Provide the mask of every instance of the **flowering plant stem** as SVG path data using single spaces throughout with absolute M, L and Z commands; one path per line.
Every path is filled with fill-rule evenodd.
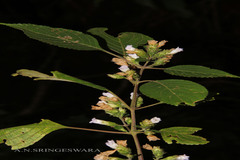
M 132 121 L 131 126 L 131 133 L 133 137 L 136 147 L 137 150 L 138 160 L 144 160 L 144 158 L 142 152 L 141 146 L 137 135 L 136 128 L 136 117 L 135 113 L 136 109 L 137 95 L 139 85 L 140 81 L 139 81 L 143 73 L 145 67 L 148 63 L 148 61 L 147 61 L 140 70 L 139 74 L 140 76 L 134 83 L 133 97 L 131 103 L 130 107 L 131 109 L 131 117 Z
M 58 129 L 73 129 L 98 132 L 106 133 L 130 135 L 133 137 L 137 152 L 137 160 L 144 160 L 142 149 L 149 150 L 152 152 L 154 160 L 189 160 L 189 156 L 185 155 L 175 155 L 164 157 L 165 151 L 159 146 L 152 146 L 147 143 L 141 146 L 138 138 L 138 134 L 144 134 L 149 141 L 159 141 L 158 135 L 162 135 L 160 139 L 171 145 L 174 141 L 179 144 L 186 145 L 203 145 L 209 143 L 205 138 L 193 134 L 202 129 L 197 127 L 175 127 L 163 128 L 159 130 L 151 129 L 162 120 L 158 117 L 154 117 L 150 119 L 145 119 L 137 125 L 136 114 L 136 110 L 144 109 L 161 104 L 176 106 L 184 105 L 189 106 L 195 106 L 197 102 L 204 101 L 208 95 L 208 90 L 200 84 L 188 80 L 176 79 L 150 80 L 141 80 L 144 70 L 159 70 L 171 75 L 177 76 L 197 78 L 216 78 L 220 77 L 231 78 L 240 78 L 240 76 L 234 75 L 220 70 L 198 65 L 180 65 L 164 68 L 158 68 L 158 66 L 163 66 L 171 60 L 175 54 L 184 51 L 180 47 L 169 49 L 162 48 L 167 41 L 163 40 L 159 42 L 150 37 L 140 33 L 130 32 L 124 32 L 115 37 L 107 33 L 107 28 L 93 28 L 88 30 L 89 34 L 62 28 L 54 28 L 46 26 L 30 24 L 14 24 L 0 23 L 0 24 L 23 31 L 29 37 L 40 41 L 46 43 L 60 47 L 77 50 L 101 51 L 113 56 L 112 62 L 119 66 L 120 72 L 113 74 L 108 74 L 109 77 L 115 79 L 123 79 L 127 80 L 133 84 L 133 91 L 130 95 L 131 103 L 130 105 L 125 102 L 117 95 L 105 87 L 53 70 L 51 75 L 28 69 L 21 69 L 11 75 L 16 76 L 24 76 L 32 78 L 35 80 L 48 80 L 70 82 L 76 83 L 103 91 L 102 95 L 96 105 L 92 105 L 92 110 L 101 110 L 113 117 L 118 119 L 123 123 L 120 124 L 110 121 L 101 120 L 94 117 L 89 123 L 108 126 L 113 128 L 118 131 L 102 130 L 67 126 L 56 123 L 50 120 L 43 119 L 40 123 L 0 129 L 0 143 L 4 143 L 12 147 L 13 150 L 27 147 L 38 141 L 46 135 Z M 135 155 L 127 145 L 127 140 L 108 140 L 105 144 L 112 149 L 98 154 L 94 158 L 94 160 L 131 160 L 136 157 Z M 138 91 L 144 96 L 157 100 L 159 102 L 142 106 L 145 97 L 139 96 Z M 98 41 L 94 36 L 97 36 L 105 40 L 107 46 L 111 51 L 103 49 Z M 126 158 L 111 157 L 116 152 Z

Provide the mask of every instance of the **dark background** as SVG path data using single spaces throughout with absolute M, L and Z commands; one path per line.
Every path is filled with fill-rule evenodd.
M 239 0 L 99 0 L 4 0 L 0 0 L 0 21 L 10 23 L 31 23 L 78 30 L 84 32 L 91 27 L 109 27 L 109 33 L 116 36 L 118 33 L 128 31 L 139 32 L 150 36 L 157 40 L 168 40 L 167 48 L 180 47 L 184 48 L 184 52 L 177 54 L 167 66 L 183 64 L 189 64 L 202 65 L 223 70 L 240 76 L 239 67 L 240 5 Z M 17 69 L 26 68 L 48 73 L 54 69 L 107 87 L 129 102 L 129 94 L 133 87 L 126 81 L 109 79 L 105 74 L 117 72 L 117 66 L 110 62 L 112 57 L 99 52 L 77 51 L 59 48 L 30 39 L 21 32 L 4 26 L 0 26 L 0 75 L 1 79 L 0 106 L 0 128 L 10 127 L 38 122 L 42 119 L 48 119 L 65 125 L 104 129 L 108 129 L 107 127 L 89 124 L 92 117 L 108 120 L 112 119 L 100 111 L 91 111 L 89 107 L 97 102 L 101 92 L 96 90 L 75 84 L 61 82 L 33 81 L 28 78 L 11 76 Z M 210 97 L 214 96 L 216 100 L 205 103 L 201 103 L 195 107 L 184 106 L 178 107 L 163 105 L 154 107 L 139 111 L 137 119 L 141 120 L 158 116 L 162 118 L 162 122 L 157 127 L 158 129 L 173 126 L 188 126 L 204 128 L 198 134 L 205 137 L 212 142 L 207 145 L 199 146 L 167 145 L 163 142 L 155 142 L 154 145 L 159 145 L 164 148 L 168 155 L 175 154 L 188 154 L 191 160 L 217 160 L 236 159 L 239 155 L 237 150 L 240 146 L 239 131 L 239 91 L 240 87 L 238 79 L 219 78 L 215 79 L 195 79 L 190 79 L 203 85 L 208 88 Z M 60 130 L 50 134 L 29 148 L 92 148 L 104 151 L 110 149 L 103 144 L 110 139 L 124 139 L 128 138 L 130 146 L 133 142 L 131 137 L 73 130 Z M 57 160 L 90 159 L 97 153 L 18 153 L 10 150 L 8 146 L 0 144 L 0 159 L 37 160 Z M 144 77 L 151 79 L 162 79 L 171 77 L 156 71 L 152 72 L 146 71 Z M 147 142 L 145 137 L 141 135 L 140 139 L 143 145 Z M 152 159 L 149 151 L 144 151 L 147 159 Z M 147 98 L 145 104 L 152 103 Z

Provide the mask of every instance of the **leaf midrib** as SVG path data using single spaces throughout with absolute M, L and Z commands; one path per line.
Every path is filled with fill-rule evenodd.
M 183 103 L 184 100 L 182 98 L 177 95 L 175 95 L 177 94 L 170 89 L 170 88 L 158 81 L 154 81 L 152 82 L 157 83 L 161 85 L 171 92 L 173 94 L 178 98 L 179 98 L 179 101 L 180 99 Z

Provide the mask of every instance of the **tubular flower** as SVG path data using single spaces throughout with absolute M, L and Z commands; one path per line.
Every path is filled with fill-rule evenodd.
M 109 98 L 116 97 L 114 95 L 108 92 L 103 92 L 102 95 L 107 97 Z
M 133 94 L 135 93 L 131 92 L 130 94 L 130 98 L 132 101 L 133 98 Z
M 129 56 L 134 59 L 136 59 L 140 57 L 136 54 L 128 54 L 128 56 Z
M 169 53 L 170 54 L 175 54 L 179 52 L 182 52 L 183 50 L 183 48 L 180 48 L 178 47 L 176 48 Z
M 132 45 L 128 45 L 124 48 L 128 51 L 134 51 L 135 49 Z
M 118 68 L 123 72 L 128 72 L 126 71 L 130 70 L 127 65 L 124 65 Z
M 105 144 L 109 147 L 113 149 L 115 149 L 119 146 L 118 145 L 114 140 L 108 140 Z
M 158 117 L 155 117 L 150 120 L 150 121 L 155 124 L 160 122 L 162 120 Z
M 188 156 L 184 154 L 185 155 L 179 155 L 177 158 L 177 160 L 189 160 L 189 156 Z
M 97 118 L 92 118 L 92 119 L 89 123 L 99 124 L 104 125 L 105 124 L 103 120 L 95 119 Z

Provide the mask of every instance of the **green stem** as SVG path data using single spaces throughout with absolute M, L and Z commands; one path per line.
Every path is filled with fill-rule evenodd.
M 140 143 L 137 135 L 136 124 L 136 115 L 135 115 L 137 99 L 137 94 L 140 81 L 138 80 L 141 78 L 137 79 L 134 83 L 133 97 L 131 103 L 130 107 L 131 111 L 131 117 L 132 121 L 131 126 L 131 130 L 130 134 L 131 133 L 135 143 L 137 151 L 138 159 L 139 160 L 144 160 L 144 159 Z M 148 60 L 141 68 L 139 72 L 140 77 L 141 77 L 145 68 L 149 62 Z
M 138 158 L 138 160 L 144 160 L 144 158 L 142 152 L 141 146 L 139 140 L 137 136 L 136 127 L 136 120 L 135 111 L 133 108 L 131 111 L 132 122 L 131 125 L 131 134 L 134 140 L 136 146 Z

